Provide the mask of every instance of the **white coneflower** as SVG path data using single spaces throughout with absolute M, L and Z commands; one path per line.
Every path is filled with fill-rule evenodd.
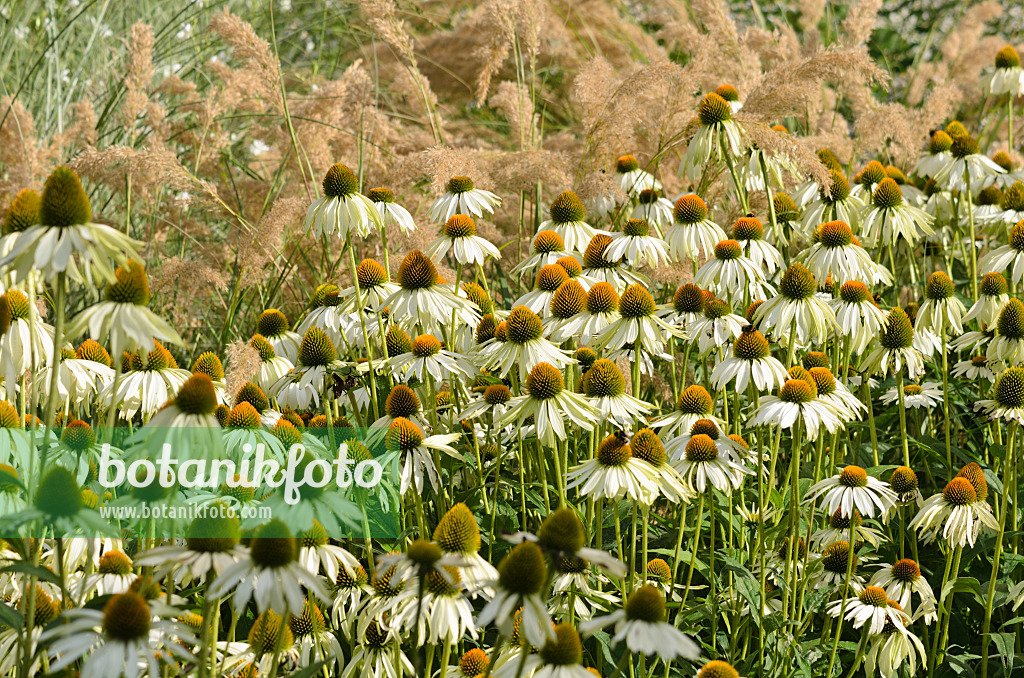
M 255 377 L 257 385 L 265 391 L 271 388 L 277 381 L 294 367 L 293 363 L 285 358 L 277 355 L 275 349 L 267 339 L 260 334 L 254 334 L 249 343 L 250 347 L 256 350 L 260 358 L 260 366 Z
M 992 212 L 987 215 L 987 220 L 984 215 L 979 215 L 979 219 L 985 219 L 992 230 L 996 231 L 993 236 L 1001 236 L 1005 230 L 1010 231 L 1014 224 L 1024 220 L 1024 183 L 1014 175 L 997 175 L 996 179 L 1006 176 L 1011 177 L 1014 181 L 1000 196 Z M 984 188 L 983 193 L 988 190 Z
M 812 178 L 808 178 L 794 189 L 792 199 L 795 205 L 802 207 L 806 206 L 819 195 L 820 188 L 817 182 Z M 820 162 L 830 171 L 843 172 L 843 164 L 838 158 L 833 151 L 827 148 L 822 148 L 815 152 Z
M 978 287 L 979 296 L 977 300 L 962 318 L 962 323 L 968 323 L 972 320 L 976 320 L 982 326 L 994 326 L 998 319 L 1000 312 L 1009 299 L 1007 282 L 1002 273 L 991 272 L 984 275 Z
M 347 242 L 352 233 L 363 238 L 369 235 L 372 228 L 383 228 L 383 220 L 374 203 L 359 192 L 359 181 L 355 174 L 346 166 L 337 162 L 326 173 L 322 182 L 323 197 L 314 201 L 307 210 L 303 228 L 317 237 L 335 235 L 343 242 Z
M 548 307 L 548 316 L 544 321 L 544 331 L 553 343 L 562 343 L 580 334 L 590 314 L 584 315 L 587 308 L 588 295 L 580 283 L 571 279 L 567 279 L 558 287 L 552 295 Z
M 992 399 L 980 400 L 974 404 L 974 410 L 983 412 L 991 419 L 1002 419 L 1008 421 L 1015 421 L 1024 424 L 1024 367 L 1009 367 L 998 376 L 992 389 Z
M 257 319 L 257 333 L 263 336 L 271 345 L 277 354 L 294 364 L 298 357 L 299 347 L 303 336 L 290 330 L 291 326 L 286 316 L 280 311 L 276 309 L 265 309 Z
M 744 255 L 740 243 L 735 240 L 722 240 L 715 245 L 712 258 L 708 259 L 698 270 L 694 278 L 694 283 L 720 296 L 725 296 L 731 303 L 735 294 L 738 300 L 746 291 L 752 300 L 764 300 L 775 292 L 766 281 L 763 271 L 748 257 Z
M 772 204 L 776 217 L 774 226 L 770 221 L 767 225 L 764 238 L 778 247 L 788 247 L 790 232 L 795 230 L 794 224 L 799 224 L 800 218 L 800 210 L 793 198 L 788 193 L 777 192 L 773 195 Z M 812 180 L 810 183 L 816 192 L 816 185 Z
M 147 427 L 212 427 L 219 428 L 219 424 L 214 412 L 219 404 L 212 380 L 207 374 L 195 373 L 179 388 L 173 400 L 166 404 L 147 423 Z
M 472 605 L 465 595 L 465 587 L 459 570 L 452 566 L 445 566 L 445 571 L 450 581 L 436 572 L 426 573 L 422 600 L 419 600 L 419 591 L 409 586 L 398 595 L 411 601 L 393 619 L 394 624 L 414 632 L 421 642 L 438 643 L 458 643 L 466 636 L 473 639 L 477 637 Z
M 389 188 L 383 187 L 368 190 L 366 195 L 377 209 L 385 226 L 394 225 L 398 227 L 402 234 L 408 235 L 414 232 L 416 228 L 414 220 L 410 212 L 404 207 L 396 202 L 393 191 Z
M 821 225 L 815 230 L 816 241 L 809 249 L 803 263 L 817 279 L 824 280 L 830 276 L 833 282 L 840 285 L 851 280 L 864 280 L 873 284 L 880 283 L 888 286 L 892 281 L 891 275 L 886 267 L 876 264 L 868 253 L 854 238 L 850 226 L 842 221 L 832 221 Z
M 122 355 L 122 367 L 127 363 L 129 370 L 122 369 L 125 373 L 115 393 L 113 383 L 100 393 L 99 398 L 106 406 L 117 407 L 118 415 L 127 421 L 140 411 L 144 418 L 153 414 L 176 393 L 187 380 L 192 376 L 190 372 L 179 368 L 173 356 L 158 342 L 154 342 L 154 349 L 142 357 L 137 353 Z
M 47 644 L 50 661 L 48 667 L 51 672 L 58 672 L 82 659 L 81 676 L 85 678 L 99 678 L 105 676 L 138 675 L 141 667 L 145 667 L 149 676 L 161 675 L 162 666 L 193 662 L 195 658 L 187 648 L 198 643 L 197 638 L 181 623 L 165 619 L 155 619 L 147 601 L 136 592 L 125 592 L 112 596 L 101 609 L 76 608 L 65 612 L 68 622 L 43 632 L 39 642 Z
M 523 276 L 532 275 L 545 266 L 557 263 L 559 259 L 571 255 L 567 252 L 562 237 L 553 230 L 543 230 L 537 233 L 533 241 L 531 254 L 511 269 L 510 274 Z
M 706 434 L 701 433 L 691 436 L 681 457 L 671 463 L 672 465 L 689 487 L 697 493 L 704 493 L 710 486 L 728 495 L 735 489 L 739 489 L 742 484 L 744 476 L 753 472 L 749 469 L 735 462 L 725 455 L 720 455 L 716 441 Z
M 688 329 L 697 319 L 701 317 L 707 300 L 703 290 L 698 286 L 692 283 L 684 283 L 675 292 L 672 303 L 660 305 L 657 311 L 658 316 L 682 330 L 687 338 L 691 337 Z
M 765 392 L 782 386 L 788 378 L 787 371 L 780 361 L 770 355 L 770 346 L 764 336 L 752 326 L 747 325 L 734 342 L 731 355 L 716 365 L 711 376 L 711 384 L 718 391 L 735 381 L 734 388 L 736 393 L 745 393 L 748 385 L 752 382 L 759 392 Z
M 895 678 L 902 675 L 915 676 L 919 661 L 922 669 L 927 669 L 927 653 L 921 640 L 913 633 L 905 628 L 899 628 L 891 620 L 887 620 L 881 634 L 871 636 L 874 642 L 863 658 L 866 675 L 879 675 L 883 678 Z
M 338 639 L 332 630 L 328 629 L 326 620 L 318 605 L 307 599 L 301 615 L 289 617 L 288 624 L 294 638 L 293 646 L 298 658 L 297 665 L 304 668 L 321 660 L 324 662 L 324 668 L 339 668 L 344 655 Z
M 842 515 L 842 509 L 838 508 L 829 517 L 828 526 L 815 532 L 811 538 L 812 546 L 819 549 L 831 544 L 849 537 L 852 522 L 854 543 L 866 542 L 874 547 L 878 546 L 882 535 L 879 530 L 864 525 L 863 516 L 855 509 L 851 517 Z
M 477 623 L 482 628 L 493 621 L 504 638 L 512 638 L 516 610 L 523 608 L 518 630 L 534 647 L 542 647 L 550 641 L 558 639 L 544 601 L 541 596 L 546 584 L 548 570 L 543 553 L 537 543 L 525 542 L 514 547 L 498 564 L 498 577 L 495 583 L 495 594 L 481 612 Z
M 52 363 L 54 343 L 54 328 L 41 320 L 35 307 L 29 303 L 28 299 L 20 290 L 10 289 L 0 297 L 0 330 L 4 330 L 0 340 L 0 368 L 4 377 L 8 393 L 13 394 L 15 385 L 26 371 L 36 372 L 44 365 Z M 8 324 L 4 327 L 3 320 L 8 320 Z
M 155 566 L 155 577 L 159 580 L 171 575 L 178 586 L 186 586 L 211 574 L 218 575 L 248 555 L 246 548 L 240 545 L 240 533 L 238 518 L 226 511 L 219 510 L 225 504 L 216 504 L 205 514 L 199 516 L 188 526 L 183 545 L 175 544 L 153 548 L 138 555 L 135 562 L 138 567 Z
M 606 593 L 602 590 L 610 585 L 610 579 L 600 574 L 593 574 L 590 562 L 580 557 L 560 557 L 554 558 L 553 568 L 551 613 L 556 616 L 572 614 L 579 620 L 587 620 L 593 618 L 595 614 L 606 612 L 621 602 L 619 596 L 611 592 Z
M 695 194 L 680 196 L 673 209 L 673 223 L 668 228 L 665 235 L 672 256 L 678 260 L 688 259 L 695 262 L 702 257 L 709 257 L 717 243 L 726 239 L 726 234 L 720 226 L 708 219 L 708 208 L 702 198 Z
M 115 376 L 110 356 L 102 346 L 89 338 L 74 352 L 62 348 L 62 358 L 60 362 L 57 385 L 60 402 L 65 402 L 75 406 L 82 406 L 88 413 L 95 397 L 103 390 L 111 385 Z M 42 402 L 49 387 L 51 379 L 50 365 L 46 364 L 39 368 L 34 379 L 30 383 L 30 392 Z M 4 339 L 0 337 L 0 347 Z
M 765 330 L 778 341 L 795 341 L 797 346 L 805 346 L 811 343 L 823 342 L 830 332 L 839 328 L 834 311 L 827 303 L 815 294 L 814 276 L 800 263 L 794 263 L 782 277 L 778 294 L 757 307 L 754 316 L 754 322 Z M 789 336 L 795 329 L 795 336 Z
M 248 556 L 224 570 L 209 589 L 208 596 L 221 597 L 231 594 L 235 610 L 240 613 L 253 597 L 259 612 L 270 610 L 282 615 L 289 612 L 295 615 L 301 615 L 306 597 L 302 589 L 324 601 L 331 600 L 330 594 L 320 578 L 310 573 L 298 560 L 299 543 L 285 524 L 276 519 L 261 528 L 252 539 Z
M 426 427 L 428 423 L 425 418 L 420 399 L 414 390 L 408 385 L 401 383 L 396 383 L 392 388 L 385 401 L 385 413 L 370 426 L 374 427 L 387 428 L 396 419 L 402 417 L 412 421 L 421 427 Z
M 813 380 L 789 379 L 778 389 L 778 395 L 770 395 L 763 398 L 749 421 L 751 425 L 760 425 L 777 426 L 782 429 L 792 429 L 798 421 L 802 423 L 807 438 L 812 441 L 816 440 L 820 429 L 824 429 L 830 433 L 834 433 L 843 427 L 843 420 L 840 416 L 840 411 L 831 403 L 817 399 L 817 389 Z
M 615 363 L 607 359 L 599 359 L 582 375 L 582 388 L 590 403 L 604 419 L 609 419 L 627 431 L 631 431 L 635 421 L 643 421 L 653 408 L 651 404 L 634 397 L 626 392 L 625 378 Z
M 615 633 L 610 640 L 614 645 L 624 641 L 628 651 L 649 656 L 657 655 L 665 663 L 679 659 L 697 660 L 701 653 L 699 646 L 690 638 L 666 621 L 665 599 L 661 591 L 650 585 L 645 585 L 633 592 L 626 601 L 624 608 L 609 615 L 581 622 L 580 627 L 583 634 L 591 634 L 607 625 L 615 624 Z
M 594 339 L 594 349 L 608 348 L 619 349 L 626 344 L 639 344 L 642 350 L 650 352 L 660 351 L 671 337 L 683 337 L 683 332 L 655 315 L 656 305 L 649 291 L 643 285 L 633 284 L 624 290 L 619 301 L 619 317 L 604 328 Z
M 1018 283 L 1024 278 L 1024 220 L 1020 220 L 1012 229 L 1009 234 L 1008 243 L 985 254 L 978 262 L 978 269 L 1002 273 L 1010 268 L 1011 282 Z
M 728 302 L 718 299 L 712 299 L 707 301 L 701 318 L 693 322 L 689 328 L 689 335 L 697 342 L 700 355 L 704 355 L 713 349 L 718 349 L 735 340 L 742 332 L 743 327 L 749 324 L 745 317 L 732 313 L 732 308 Z
M 289 617 L 277 614 L 272 610 L 267 610 L 256 615 L 245 641 L 228 642 L 222 641 L 215 646 L 223 653 L 222 665 L 224 673 L 242 676 L 249 670 L 257 675 L 269 673 L 272 665 L 276 662 L 280 665 L 293 666 L 299 663 L 300 657 L 295 644 L 295 638 L 289 623 Z M 203 621 L 198 620 L 201 627 Z
M 562 623 L 554 627 L 555 638 L 549 640 L 534 654 L 528 653 L 526 649 L 521 647 L 512 652 L 516 653 L 495 668 L 492 673 L 497 678 L 517 678 L 522 675 L 534 678 L 593 678 L 593 669 L 582 667 L 583 647 L 578 633 L 569 623 Z
M 979 355 L 973 356 L 968 360 L 959 361 L 953 367 L 950 374 L 955 377 L 965 377 L 972 380 L 982 378 L 994 383 L 996 379 L 997 373 L 1002 367 L 1002 363 L 998 361 L 989 361 L 986 355 Z
M 482 216 L 485 212 L 493 214 L 494 208 L 501 204 L 501 199 L 492 192 L 475 188 L 471 178 L 463 176 L 454 176 L 447 182 L 445 193 L 435 200 L 430 209 L 430 220 L 441 225 L 458 213 L 478 218 Z
M 611 233 L 612 241 L 603 254 L 608 261 L 618 261 L 624 258 L 628 265 L 635 267 L 644 264 L 653 269 L 669 261 L 668 245 L 664 240 L 650 235 L 650 225 L 647 220 L 634 218 L 626 221 L 621 232 Z
M 808 375 L 815 383 L 818 392 L 817 399 L 831 405 L 845 421 L 850 421 L 860 418 L 867 408 L 862 401 L 843 384 L 838 382 L 828 367 L 820 366 L 812 366 L 808 371 Z
M 588 245 L 594 237 L 599 232 L 586 223 L 586 211 L 583 204 L 575 193 L 571 191 L 563 191 L 553 200 L 549 208 L 549 214 L 550 218 L 539 225 L 539 230 L 551 230 L 561 237 L 567 251 L 583 253 Z
M 991 185 L 982 189 L 973 200 L 973 214 L 976 224 L 992 235 L 1000 235 L 1003 230 L 999 228 L 1002 224 L 1000 218 L 1004 211 L 999 207 L 1004 195 L 1002 191 L 997 185 Z M 1004 228 L 1021 219 L 1019 217 L 1011 220 Z M 995 179 L 1003 179 L 1009 175 L 996 175 Z
M 333 343 L 322 329 L 311 327 L 303 336 L 296 366 L 274 384 L 270 394 L 276 397 L 281 406 L 297 409 L 307 409 L 311 404 L 319 405 L 321 396 L 327 391 L 329 377 L 342 366 Z
M 407 418 L 397 417 L 389 425 L 385 438 L 386 446 L 389 451 L 397 453 L 403 462 L 400 481 L 400 490 L 403 495 L 412 487 L 419 494 L 423 494 L 425 475 L 435 493 L 440 491 L 442 480 L 439 470 L 434 464 L 432 451 L 439 451 L 455 458 L 462 459 L 451 445 L 460 438 L 462 434 L 438 434 L 425 437 L 421 428 Z
M 372 620 L 358 633 L 362 638 L 354 650 L 345 668 L 338 674 L 339 678 L 398 678 L 416 673 L 414 667 L 402 649 L 399 630 L 388 625 Z
M 365 309 L 377 310 L 382 307 L 384 301 L 399 289 L 398 284 L 388 281 L 388 274 L 383 265 L 373 259 L 364 259 L 358 265 L 356 271 L 356 277 L 359 284 L 359 293 L 357 297 L 355 285 L 340 291 L 339 295 L 344 302 L 344 309 L 356 315 L 364 310 L 356 308 L 358 297 L 361 297 Z M 358 316 L 356 316 L 354 326 L 359 327 Z M 297 331 L 301 333 L 305 330 L 301 328 Z
M 868 634 L 877 634 L 882 632 L 887 622 L 891 622 L 899 628 L 903 628 L 910 623 L 910 617 L 897 607 L 892 607 L 884 589 L 868 585 L 856 597 L 835 601 L 829 604 L 828 613 L 832 616 L 837 617 L 845 611 L 845 620 L 853 622 L 853 628 L 860 628 L 866 625 Z
M 954 547 L 973 546 L 982 527 L 993 532 L 999 531 L 1000 525 L 986 502 L 978 496 L 977 490 L 968 478 L 959 476 L 949 481 L 941 492 L 934 494 L 925 501 L 920 510 L 909 523 L 910 527 L 924 534 L 927 541 L 933 541 L 939 534 Z
M 392 357 L 387 361 L 394 377 L 406 382 L 414 379 L 425 381 L 429 374 L 438 384 L 453 375 L 458 375 L 467 378 L 473 377 L 478 370 L 459 354 L 443 349 L 440 341 L 432 335 L 425 334 L 416 337 L 412 342 L 410 351 Z
M 148 278 L 142 266 L 133 259 L 125 265 L 116 269 L 114 282 L 108 283 L 105 289 L 105 301 L 88 307 L 69 322 L 65 336 L 74 337 L 86 333 L 92 338 L 101 341 L 109 336 L 111 348 L 115 356 L 124 351 L 150 346 L 153 340 L 181 345 L 183 340 L 169 323 L 155 314 L 147 307 L 150 296 Z
M 662 185 L 652 174 L 640 168 L 639 162 L 635 156 L 627 154 L 617 158 L 615 171 L 618 179 L 619 188 L 629 196 L 635 196 L 644 190 L 661 190 Z
M 458 328 L 448 327 L 454 315 L 458 323 L 475 327 L 481 318 L 475 304 L 462 296 L 458 296 L 453 292 L 451 284 L 440 284 L 436 268 L 432 261 L 420 251 L 414 249 L 404 259 L 399 267 L 397 278 L 400 289 L 385 300 L 380 307 L 390 308 L 390 316 L 404 329 L 410 330 L 418 326 L 422 332 L 440 334 L 442 326 L 446 326 L 450 335 Z
M 954 135 L 950 151 L 951 157 L 944 167 L 935 174 L 936 181 L 951 191 L 967 192 L 967 179 L 964 174 L 968 174 L 972 193 L 981 189 L 989 178 L 1005 170 L 979 151 L 979 143 L 968 134 Z
M 851 354 L 861 354 L 876 336 L 881 332 L 886 316 L 875 303 L 866 285 L 859 281 L 848 281 L 841 286 L 839 296 L 832 299 L 830 306 L 834 310 L 841 337 L 850 343 Z
M 540 269 L 536 277 L 533 289 L 525 293 L 513 302 L 513 306 L 524 306 L 543 318 L 551 316 L 551 301 L 555 293 L 563 283 L 569 281 L 569 277 L 564 268 L 557 264 L 549 264 Z
M 492 585 L 498 578 L 498 571 L 485 559 L 480 555 L 481 541 L 480 531 L 476 518 L 464 503 L 456 503 L 439 521 L 433 533 L 433 539 L 444 553 L 457 554 L 462 562 L 458 567 L 466 584 L 468 593 L 472 595 L 483 593 L 488 597 L 492 597 L 494 593 Z
M 766 276 L 770 276 L 783 265 L 781 253 L 772 245 L 764 239 L 764 228 L 761 222 L 751 214 L 748 215 L 737 220 L 733 227 L 732 234 L 733 239 L 740 243 L 743 254 L 757 266 L 765 270 Z
M 521 428 L 528 417 L 533 416 L 537 439 L 544 445 L 554 447 L 557 441 L 567 439 L 566 422 L 570 422 L 585 430 L 592 430 L 597 412 L 583 396 L 566 389 L 562 373 L 554 366 L 546 362 L 539 362 L 531 368 L 525 382 L 526 394 L 514 398 L 509 402 L 507 411 L 496 424 L 503 427 L 515 422 Z
M 681 393 L 673 411 L 653 419 L 650 424 L 653 428 L 657 429 L 662 437 L 668 438 L 678 433 L 687 434 L 696 421 L 703 419 L 712 419 L 721 427 L 723 423 L 714 416 L 714 401 L 703 386 L 695 384 L 688 387 Z
M 651 189 L 643 189 L 637 197 L 637 203 L 629 217 L 635 219 L 643 219 L 647 221 L 653 226 L 659 237 L 663 237 L 666 230 L 673 222 L 673 203 L 660 195 L 659 190 Z
M 928 409 L 941 403 L 943 399 L 941 388 L 942 384 L 934 382 L 926 382 L 922 384 L 908 384 L 903 387 L 904 395 L 904 407 L 908 409 L 915 408 Z M 891 406 L 899 400 L 899 394 L 894 386 L 881 396 L 881 401 L 885 404 Z
M 348 336 L 351 330 L 352 319 L 349 312 L 353 311 L 362 313 L 362 309 L 355 309 L 352 300 L 342 306 L 341 290 L 332 283 L 326 283 L 317 287 L 312 296 L 309 311 L 296 327 L 296 334 L 303 336 L 310 328 L 315 327 L 323 331 L 335 346 L 343 343 L 342 335 Z M 350 298 L 354 299 L 354 289 Z
M 634 457 L 626 434 L 620 431 L 606 437 L 598 446 L 595 457 L 569 469 L 566 478 L 566 489 L 579 488 L 578 495 L 593 499 L 619 500 L 624 497 L 649 506 L 660 493 L 660 483 L 658 471 L 649 464 Z
M 906 200 L 913 205 L 919 206 L 925 201 L 925 195 L 923 191 L 909 181 L 905 173 L 900 169 L 892 165 L 887 165 L 885 169 L 886 176 L 895 181 L 900 188 Z
M 99 280 L 113 282 L 117 279 L 111 261 L 122 265 L 130 259 L 140 259 L 137 249 L 141 244 L 115 228 L 93 222 L 91 205 L 77 174 L 67 167 L 57 167 L 47 178 L 40 201 L 37 223 L 17 233 L 7 252 L 0 259 L 0 268 L 12 272 L 16 281 L 24 280 L 33 269 L 38 270 L 47 281 L 65 272 L 73 280 L 86 284 Z
M 665 445 L 666 454 L 673 464 L 683 461 L 686 457 L 686 450 L 692 438 L 698 435 L 704 435 L 713 441 L 719 454 L 728 460 L 742 467 L 746 467 L 752 456 L 741 437 L 734 435 L 728 437 L 719 422 L 710 418 L 696 420 L 688 430 L 677 437 L 671 439 Z
M 853 592 L 858 592 L 864 588 L 864 580 L 858 572 L 861 563 L 854 548 L 852 555 L 849 542 L 845 540 L 837 540 L 825 547 L 820 556 L 819 561 L 823 568 L 816 576 L 812 587 L 817 589 L 824 588 L 833 588 L 842 586 L 845 581 L 848 564 L 852 565 L 849 583 Z M 799 542 L 799 558 L 797 562 L 798 572 L 802 564 L 805 548 L 802 538 Z M 789 558 L 785 545 L 780 553 L 782 564 Z
M 608 252 L 615 241 L 611 235 L 603 233 L 597 233 L 587 246 L 583 256 L 583 274 L 596 281 L 609 283 L 620 293 L 626 286 L 639 283 L 646 284 L 648 279 L 623 265 L 622 258 L 614 259 L 609 256 Z
M 119 594 L 128 591 L 132 583 L 139 577 L 133 571 L 133 564 L 131 559 L 121 551 L 111 550 L 104 553 L 99 559 L 96 572 L 88 577 L 84 588 L 94 591 L 99 595 Z
M 648 464 L 657 471 L 661 493 L 669 502 L 676 503 L 688 501 L 692 497 L 693 491 L 670 463 L 667 451 L 659 436 L 651 428 L 639 428 L 630 441 L 630 449 L 634 457 Z
M 499 376 L 505 377 L 513 368 L 518 368 L 518 378 L 524 380 L 536 364 L 543 362 L 549 363 L 559 369 L 575 362 L 569 354 L 556 346 L 543 337 L 543 323 L 538 315 L 524 306 L 518 306 L 513 309 L 504 323 L 507 340 L 496 346 L 487 359 L 487 366 L 498 371 Z
M 953 159 L 950 152 L 953 140 L 944 130 L 934 130 L 931 135 L 927 152 L 919 158 L 913 170 L 913 174 L 922 177 L 933 177 Z
M 872 192 L 871 201 L 862 208 L 861 227 L 866 241 L 872 246 L 895 246 L 901 236 L 911 245 L 915 245 L 923 236 L 934 235 L 933 227 L 934 218 L 923 210 L 907 203 L 899 186 L 893 179 L 885 177 Z
M 1022 69 L 1020 56 L 1014 47 L 1007 45 L 997 52 L 994 62 L 995 67 L 993 73 L 983 79 L 985 88 L 993 95 L 1008 94 L 1012 97 L 1017 97 L 1024 93 L 1024 69 Z
M 847 223 L 854 229 L 859 228 L 861 210 L 865 202 L 859 197 L 851 193 L 849 182 L 840 171 L 833 169 L 830 174 L 831 184 L 828 194 L 823 188 L 818 190 L 818 195 L 804 210 L 801 224 L 804 234 L 812 234 L 820 224 L 832 221 L 841 221 Z
M 579 335 L 583 343 L 587 344 L 608 326 L 620 318 L 619 312 L 620 298 L 618 293 L 613 286 L 605 282 L 599 282 L 591 287 L 585 298 L 585 305 L 582 311 L 571 318 L 565 320 L 560 324 L 557 332 L 552 331 L 552 340 L 562 342 L 575 335 Z M 559 299 L 563 296 L 575 296 L 572 289 L 564 289 L 564 294 L 559 294 Z M 571 300 L 566 299 L 564 303 L 567 307 Z
M 898 307 L 890 311 L 878 336 L 879 345 L 871 351 L 864 360 L 863 369 L 867 375 L 878 374 L 885 375 L 901 371 L 905 366 L 910 379 L 916 379 L 924 372 L 923 355 L 914 345 L 914 329 L 905 311 Z
M 704 664 L 702 668 L 695 674 L 695 678 L 741 678 L 737 670 L 728 663 L 721 660 L 713 660 Z M 765 605 L 766 609 L 768 609 L 768 605 Z
M 830 513 L 840 510 L 843 517 L 850 517 L 855 509 L 866 517 L 883 516 L 895 504 L 897 497 L 888 484 L 868 475 L 863 468 L 853 465 L 848 465 L 837 474 L 812 485 L 803 499 L 809 502 L 820 498 L 821 507 Z
M 1012 366 L 1024 363 L 1024 303 L 1015 298 L 1011 298 L 1004 306 L 997 321 L 997 332 L 987 353 L 992 360 L 998 360 Z
M 716 93 L 710 91 L 703 98 L 699 106 L 697 119 L 698 127 L 688 145 L 679 169 L 680 176 L 691 176 L 702 171 L 712 157 L 719 162 L 724 160 L 723 154 L 727 154 L 733 158 L 742 158 L 746 141 L 746 136 L 742 128 L 733 118 L 732 108 L 726 100 Z
M 940 271 L 931 274 L 926 284 L 925 295 L 927 301 L 919 308 L 915 322 L 915 329 L 940 331 L 944 330 L 948 333 L 962 334 L 962 318 L 966 311 L 964 306 L 955 295 L 953 284 L 948 275 Z
M 451 216 L 444 224 L 442 235 L 427 247 L 425 254 L 435 260 L 441 260 L 451 250 L 457 262 L 461 264 L 473 264 L 482 265 L 487 258 L 500 259 L 502 254 L 494 245 L 484 238 L 476 235 L 476 225 L 473 219 L 465 214 L 460 213 Z
M 870 580 L 870 584 L 884 589 L 888 597 L 894 600 L 913 618 L 922 616 L 927 624 L 938 619 L 935 594 L 931 586 L 923 575 L 916 561 L 905 557 L 892 564 L 882 563 Z M 912 594 L 916 594 L 920 599 L 920 606 L 916 615 L 912 606 Z
M 356 570 L 360 567 L 359 562 L 352 554 L 340 546 L 330 543 L 327 531 L 319 521 L 314 519 L 311 527 L 299 533 L 298 537 L 300 545 L 299 561 L 309 573 L 316 575 L 322 571 L 331 582 L 336 581 L 343 570 L 351 577 L 356 577 Z
M 884 166 L 877 160 L 872 160 L 867 163 L 859 172 L 854 175 L 851 193 L 856 196 L 863 198 L 869 202 L 870 197 L 874 192 L 879 184 L 887 177 Z

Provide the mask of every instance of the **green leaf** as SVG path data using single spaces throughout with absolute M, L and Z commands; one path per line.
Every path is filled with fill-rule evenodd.
M 318 673 L 327 662 L 325 659 L 310 665 L 290 675 L 290 678 L 310 678 Z
M 1012 633 L 992 633 L 991 637 L 999 653 L 1000 659 L 1005 669 L 1013 664 L 1016 634 Z
M 20 630 L 24 628 L 24 618 L 20 611 L 4 603 L 0 603 L 0 622 L 13 629 Z
M 60 586 L 60 580 L 57 575 L 48 569 L 41 567 L 32 565 L 26 562 L 15 562 L 10 565 L 0 568 L 0 573 L 7 573 L 5 572 L 24 574 L 31 576 L 35 576 L 38 580 L 54 584 Z

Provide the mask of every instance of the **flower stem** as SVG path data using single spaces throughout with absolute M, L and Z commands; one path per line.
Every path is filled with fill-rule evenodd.
M 1003 484 L 1001 500 L 999 507 L 999 527 L 992 563 L 991 575 L 989 580 L 982 633 L 981 658 L 981 678 L 987 678 L 988 660 L 988 650 L 995 589 L 995 584 L 999 574 L 1000 559 L 1005 532 L 1008 497 L 1009 481 L 1015 459 L 1015 439 L 1018 426 L 1017 422 L 1011 422 L 1005 453 L 1005 467 L 1003 471 Z
M 905 400 L 902 370 L 901 369 L 896 372 L 896 386 L 899 403 L 899 417 L 901 440 L 904 466 L 910 467 L 909 446 L 907 434 Z
M 847 567 L 844 579 L 844 583 L 841 595 L 843 596 L 837 621 L 834 639 L 827 670 L 824 675 L 831 676 L 836 657 L 841 635 L 846 606 L 849 594 L 849 585 L 852 574 L 855 546 L 854 542 L 855 524 L 853 513 L 849 517 L 850 523 L 848 541 L 848 552 Z

